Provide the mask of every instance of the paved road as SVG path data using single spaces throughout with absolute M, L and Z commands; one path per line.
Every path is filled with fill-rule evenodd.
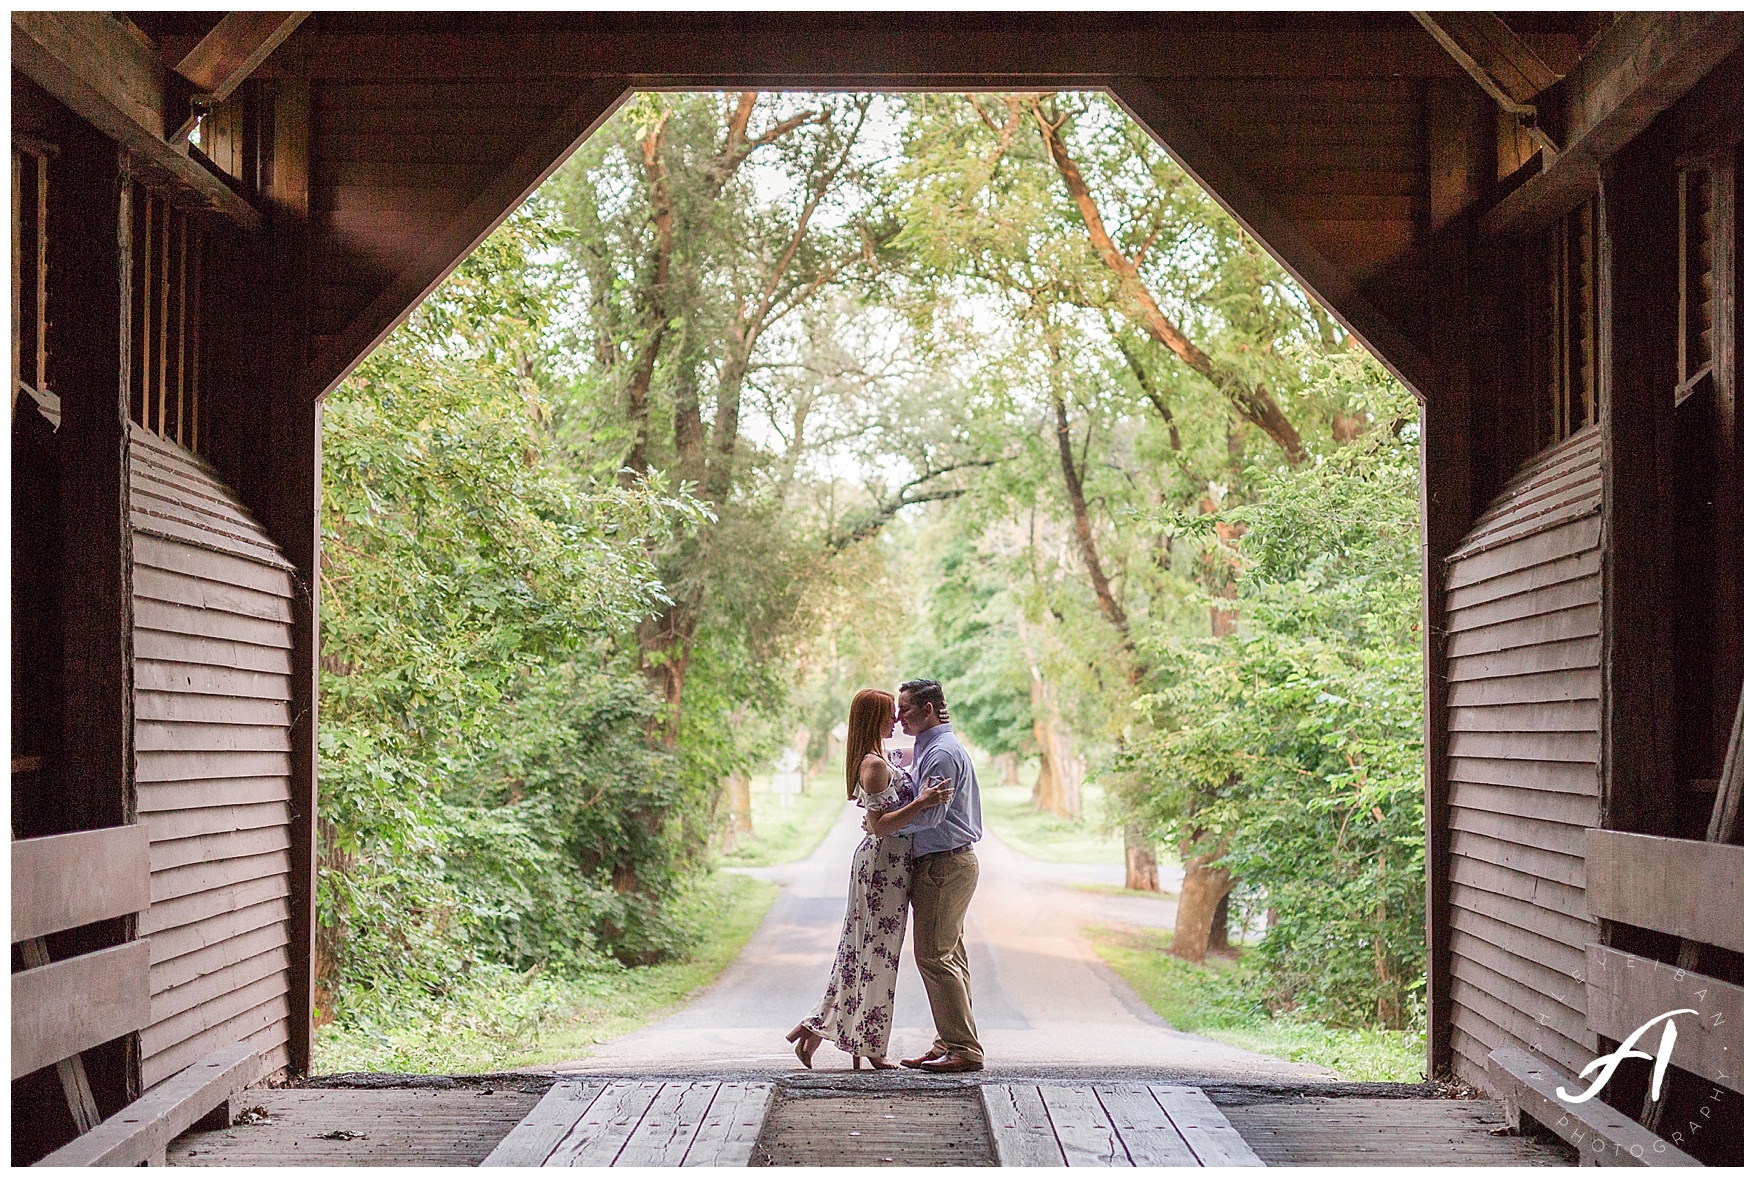
M 974 1007 L 991 1075 L 1148 1070 L 1166 1076 L 1250 1081 L 1335 1079 L 1328 1069 L 1265 1057 L 1171 1029 L 1135 996 L 1091 950 L 1079 930 L 1098 921 L 1173 925 L 1175 904 L 1165 899 L 1103 896 L 1071 889 L 1068 883 L 1119 883 L 1120 868 L 1049 864 L 1018 853 L 991 833 L 978 847 L 982 876 L 965 930 L 973 975 Z M 660 1023 L 603 1045 L 586 1059 L 556 1064 L 545 1070 L 661 1074 L 802 1072 L 782 1034 L 816 1007 L 823 991 L 844 912 L 849 865 L 860 835 L 858 812 L 850 805 L 814 854 L 801 862 L 749 872 L 781 883 L 785 889 L 739 959 L 697 1001 Z M 932 1040 L 930 1012 L 908 946 L 904 947 L 891 1059 L 921 1052 Z M 818 1071 L 847 1069 L 850 1058 L 826 1043 L 815 1056 Z

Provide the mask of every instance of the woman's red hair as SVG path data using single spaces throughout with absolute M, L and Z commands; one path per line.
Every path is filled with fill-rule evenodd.
M 872 753 L 881 753 L 881 741 L 890 732 L 895 716 L 895 697 L 888 692 L 870 688 L 857 691 L 850 708 L 846 744 L 846 784 L 848 800 L 853 799 L 860 766 L 865 756 Z

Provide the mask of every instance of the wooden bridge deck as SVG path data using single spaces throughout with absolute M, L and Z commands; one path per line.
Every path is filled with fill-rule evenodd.
M 547 1076 L 455 1081 L 448 1087 L 252 1089 L 233 1108 L 258 1111 L 228 1129 L 185 1133 L 167 1151 L 170 1165 L 476 1166 L 482 1164 L 881 1166 L 996 1165 L 1019 1140 L 995 1148 L 1006 1109 L 1041 1107 L 1053 1129 L 1046 1139 L 1038 1132 L 1033 1148 L 1059 1150 L 1035 1164 L 1169 1164 L 1178 1144 L 1163 1133 L 1177 1114 L 1140 1103 L 1140 1093 L 1188 1086 L 991 1080 L 984 1083 L 920 1085 L 917 1077 L 851 1079 L 842 1084 L 805 1086 L 784 1075 L 769 1083 L 624 1081 L 567 1077 L 549 1087 Z M 1333 1095 L 1231 1086 L 1208 1089 L 1212 1111 L 1223 1116 L 1242 1148 L 1264 1165 L 1573 1165 L 1576 1155 L 1551 1139 L 1495 1134 L 1502 1121 L 1494 1102 L 1358 1095 L 1355 1086 L 1335 1085 Z

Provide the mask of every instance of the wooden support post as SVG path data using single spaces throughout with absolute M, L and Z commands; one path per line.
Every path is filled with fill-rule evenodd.
M 1426 351 L 1433 361 L 1421 411 L 1422 636 L 1424 669 L 1427 886 L 1428 1070 L 1434 1077 L 1451 1071 L 1449 998 L 1451 945 L 1449 912 L 1448 699 L 1445 617 L 1445 560 L 1472 525 L 1476 508 L 1472 465 L 1471 328 L 1475 317 L 1470 288 L 1470 210 L 1492 181 L 1488 129 L 1491 116 L 1479 94 L 1466 86 L 1435 84 L 1429 107 L 1432 166 L 1431 214 L 1434 228 L 1428 253 L 1428 272 L 1432 290 L 1430 336 Z
M 134 821 L 134 797 L 131 544 L 128 477 L 132 263 L 133 253 L 129 162 L 125 154 L 108 145 L 62 155 L 63 198 L 53 202 L 49 235 L 63 282 L 49 328 L 62 416 L 56 444 L 60 455 L 64 545 L 64 657 L 66 693 L 63 780 L 69 787 L 65 830 L 119 825 Z
M 1606 829 L 1667 836 L 1676 831 L 1673 729 L 1669 713 L 1672 690 L 1669 550 L 1673 525 L 1668 457 L 1673 433 L 1674 339 L 1652 326 L 1674 321 L 1676 258 L 1673 160 L 1636 140 L 1601 172 L 1600 297 L 1599 323 L 1604 486 L 1603 597 L 1604 734 L 1602 826 Z
M 263 522 L 295 568 L 299 592 L 293 617 L 292 684 L 291 944 L 289 969 L 291 1020 L 289 1050 L 291 1071 L 301 1075 L 310 1073 L 313 1011 L 316 993 L 315 950 L 317 763 L 318 560 L 321 522 L 321 405 L 312 399 L 301 380 L 308 358 L 309 225 L 308 160 L 310 96 L 308 83 L 297 77 L 283 79 L 276 85 L 273 184 L 269 193 L 270 257 L 277 290 L 267 387 L 270 391 L 267 494 L 260 505 Z

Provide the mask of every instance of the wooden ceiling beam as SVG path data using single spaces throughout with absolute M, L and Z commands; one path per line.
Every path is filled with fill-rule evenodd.
M 1332 315 L 1422 401 L 1431 387 L 1432 364 L 1422 350 L 1329 258 L 1302 235 L 1281 209 L 1236 168 L 1229 154 L 1217 147 L 1147 78 L 1117 79 L 1109 90 L 1117 101 L 1190 176 Z
M 512 22 L 497 30 L 474 32 L 394 32 L 394 14 L 386 14 L 384 31 L 332 32 L 314 19 L 296 37 L 307 46 L 311 81 L 454 81 L 622 76 L 638 89 L 902 89 L 965 88 L 977 77 L 984 89 L 1096 87 L 1119 75 L 1211 77 L 1217 64 L 1237 76 L 1448 76 L 1455 68 L 1446 54 L 1405 14 L 1385 13 L 1376 27 L 1323 28 L 1319 17 L 1308 27 L 1257 28 L 1179 13 L 737 13 L 581 13 L 544 31 L 520 32 Z
M 186 119 L 192 88 L 159 60 L 152 44 L 132 27 L 103 12 L 13 12 L 12 17 L 12 67 L 206 206 L 253 231 L 261 229 L 261 214 L 180 146 L 168 142 L 168 134 Z
M 310 395 L 320 400 L 395 329 L 496 228 L 567 159 L 580 144 L 618 109 L 632 90 L 623 77 L 598 78 L 546 128 L 528 141 L 515 159 L 472 194 L 471 202 L 433 235 L 412 263 L 403 269 L 342 332 L 337 340 L 310 359 L 305 382 Z
M 225 101 L 310 14 L 306 12 L 237 11 L 226 14 L 212 30 L 182 56 L 174 69 L 199 92 L 193 98 L 194 106 L 211 106 Z M 196 116 L 193 110 L 181 126 L 167 138 L 174 142 L 185 138 L 193 128 Z
M 1600 165 L 1629 142 L 1743 42 L 1743 15 L 1739 12 L 1628 12 L 1602 33 L 1566 79 L 1536 98 L 1542 123 L 1550 128 L 1559 144 L 1542 171 L 1511 192 L 1482 218 L 1479 231 L 1488 238 L 1544 226 L 1595 193 Z
M 1540 123 L 1534 97 L 1560 81 L 1562 76 L 1554 71 L 1499 18 L 1487 12 L 1413 12 L 1413 16 L 1502 110 L 1528 123 L 1534 136 L 1546 151 L 1558 150 L 1550 133 Z

